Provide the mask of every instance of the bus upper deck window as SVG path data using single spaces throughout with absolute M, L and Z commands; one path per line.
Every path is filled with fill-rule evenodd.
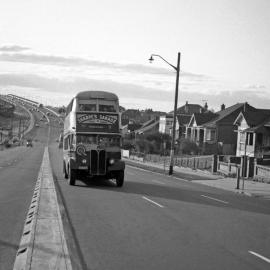
M 115 105 L 101 105 L 100 103 L 99 107 L 99 111 L 104 112 L 116 112 L 116 110 L 114 106 Z
M 80 104 L 79 107 L 79 111 L 96 111 L 96 104 Z

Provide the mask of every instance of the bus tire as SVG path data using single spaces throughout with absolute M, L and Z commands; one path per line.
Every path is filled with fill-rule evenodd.
M 117 187 L 122 187 L 124 183 L 124 171 L 118 171 L 116 175 L 116 183 Z
M 63 170 L 64 178 L 67 179 L 68 179 L 68 175 L 66 169 L 65 163 L 63 160 Z
M 69 167 L 68 182 L 68 184 L 74 186 L 76 181 L 76 170 L 72 169 Z

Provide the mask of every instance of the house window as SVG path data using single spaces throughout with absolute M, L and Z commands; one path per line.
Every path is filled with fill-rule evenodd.
M 248 139 L 247 137 L 248 141 L 247 144 L 251 146 L 253 145 L 253 140 L 254 134 L 252 133 L 248 133 Z
M 206 140 L 209 141 L 214 141 L 216 136 L 216 134 L 215 130 L 211 129 L 213 130 L 206 130 Z
M 64 150 L 68 150 L 68 145 L 69 145 L 68 141 L 68 137 L 64 138 Z
M 263 146 L 269 146 L 270 144 L 270 136 L 264 135 L 263 138 Z

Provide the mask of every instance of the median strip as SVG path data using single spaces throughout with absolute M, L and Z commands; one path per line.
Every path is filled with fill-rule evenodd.
M 14 264 L 14 270 L 23 270 L 38 269 L 42 270 L 48 269 L 71 270 L 71 262 L 64 234 L 62 221 L 57 199 L 52 173 L 49 160 L 48 148 L 46 146 L 42 163 L 27 216 L 21 240 Z

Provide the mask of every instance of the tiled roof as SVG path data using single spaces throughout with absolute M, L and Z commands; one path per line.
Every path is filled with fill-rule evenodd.
M 243 114 L 250 127 L 245 130 L 245 132 L 251 132 L 262 133 L 270 135 L 270 110 L 258 110 L 258 112 L 251 115 Z
M 237 111 L 241 112 L 239 111 L 242 109 L 243 109 L 243 111 L 245 106 L 245 110 L 255 111 L 257 109 L 251 106 L 247 103 L 238 103 L 236 104 L 231 106 L 223 110 L 219 111 L 215 113 L 217 115 L 213 120 L 206 123 L 205 125 L 211 127 L 216 125 L 217 123 L 218 122 L 222 120 L 228 116 L 236 112 Z M 234 121 L 233 119 L 232 123 Z
M 179 115 L 177 115 L 178 122 L 180 126 L 187 125 L 189 123 L 192 116 L 191 115 L 181 114 Z
M 208 113 L 196 113 L 194 114 L 195 120 L 197 124 L 197 126 L 199 126 L 203 124 L 208 122 L 217 117 L 217 114 L 210 112 L 206 112 Z
M 182 106 L 177 109 L 177 114 L 187 114 L 192 115 L 194 113 L 199 113 L 200 111 L 203 107 L 201 105 L 195 104 L 187 104 Z
M 260 133 L 269 134 L 270 136 L 270 129 L 265 127 L 264 125 L 258 125 L 258 126 L 250 128 L 243 130 L 246 132 L 251 132 Z
M 243 112 L 243 115 L 249 126 L 252 127 L 256 126 L 262 123 L 267 119 L 269 118 L 270 114 L 270 109 L 269 111 L 265 110 L 259 110 L 255 112 L 251 112 L 249 111 Z

